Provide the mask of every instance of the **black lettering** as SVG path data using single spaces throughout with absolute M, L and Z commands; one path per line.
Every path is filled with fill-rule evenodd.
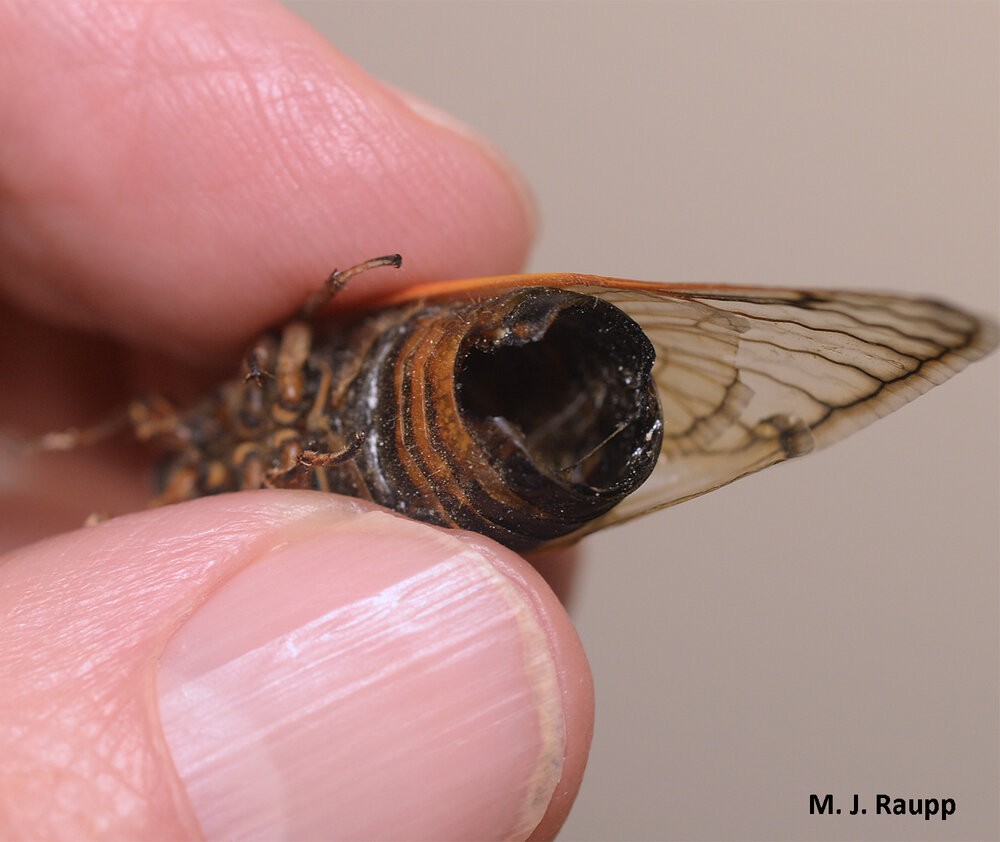
M 833 814 L 833 795 L 828 792 L 821 803 L 818 794 L 810 794 L 810 805 L 809 810 L 811 815 L 818 813 L 821 815 L 828 813 Z
M 876 807 L 876 814 L 913 815 L 922 815 L 928 822 L 932 816 L 940 815 L 941 820 L 945 820 L 956 811 L 955 799 L 951 798 L 891 798 L 888 794 L 879 794 L 875 795 Z

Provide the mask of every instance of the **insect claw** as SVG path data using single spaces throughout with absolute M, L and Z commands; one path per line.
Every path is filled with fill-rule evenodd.
M 258 387 L 262 389 L 264 379 L 269 378 L 273 379 L 274 375 L 265 369 L 261 359 L 263 355 L 262 349 L 258 347 L 251 352 L 246 359 L 247 374 L 244 377 L 244 383 L 253 380 Z
M 274 375 L 270 372 L 260 369 L 252 369 L 244 376 L 244 382 L 254 381 L 259 388 L 263 388 L 263 382 L 265 378 L 269 378 L 273 379 Z

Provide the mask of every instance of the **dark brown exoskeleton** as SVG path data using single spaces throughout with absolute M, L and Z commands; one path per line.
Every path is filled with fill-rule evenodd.
M 319 322 L 320 311 L 354 274 L 381 266 L 400 266 L 398 254 L 333 273 L 292 322 L 256 341 L 242 375 L 184 413 L 157 399 L 134 402 L 128 415 L 137 436 L 168 451 L 160 472 L 160 505 L 206 494 L 264 487 L 313 489 L 358 496 L 429 523 L 475 530 L 518 550 L 552 545 L 714 489 L 762 468 L 833 443 L 943 381 L 997 346 L 997 325 L 938 301 L 894 294 L 650 283 L 572 274 L 522 275 L 428 284 L 391 294 L 361 314 Z M 95 437 L 79 433 L 43 436 L 41 446 L 53 450 Z
M 483 301 L 401 305 L 380 309 L 350 323 L 336 322 L 317 333 L 311 319 L 353 273 L 383 265 L 399 265 L 400 257 L 391 255 L 331 276 L 323 294 L 313 297 L 298 318 L 258 340 L 247 359 L 247 373 L 181 416 L 153 409 L 149 403 L 135 403 L 131 414 L 138 434 L 173 452 L 162 466 L 160 504 L 218 492 L 262 487 L 305 488 L 365 498 L 421 521 L 475 530 L 516 549 L 526 549 L 575 531 L 615 506 L 649 477 L 659 453 L 663 427 L 651 369 L 656 355 L 640 327 L 619 310 L 595 297 L 546 287 L 521 287 Z

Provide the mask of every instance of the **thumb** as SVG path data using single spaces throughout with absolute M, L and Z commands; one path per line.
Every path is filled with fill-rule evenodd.
M 4 838 L 507 838 L 552 837 L 565 817 L 582 776 L 592 723 L 592 684 L 579 641 L 552 592 L 522 559 L 478 536 L 429 528 L 356 501 L 309 493 L 265 491 L 222 496 L 120 518 L 17 550 L 0 563 L 0 835 Z

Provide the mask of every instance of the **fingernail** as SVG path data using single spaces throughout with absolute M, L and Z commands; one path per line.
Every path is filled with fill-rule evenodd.
M 526 597 L 473 544 L 384 513 L 373 512 L 301 537 L 257 560 L 212 594 L 170 640 L 162 656 L 157 677 L 159 712 L 167 745 L 207 838 L 304 839 L 526 838 L 543 815 L 561 774 L 564 743 L 562 707 L 555 667 L 545 631 Z
M 523 210 L 529 231 L 533 235 L 538 232 L 540 225 L 540 217 L 535 196 L 525 177 L 520 172 L 497 147 L 473 129 L 450 114 L 425 101 L 403 90 L 384 83 L 407 107 L 421 118 L 456 134 L 477 146 L 501 172 L 512 188 Z

